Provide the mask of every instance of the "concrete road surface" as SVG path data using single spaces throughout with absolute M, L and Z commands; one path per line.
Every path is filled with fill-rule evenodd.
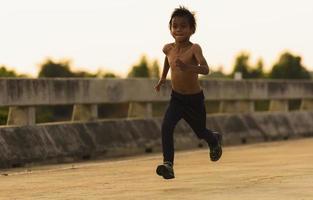
M 51 165 L 0 171 L 0 199 L 10 200 L 14 199 L 33 200 L 37 199 L 44 200 L 62 200 L 73 199 L 77 200 L 96 199 L 130 200 L 134 199 L 153 200 L 157 199 L 200 200 L 300 200 L 313 200 L 313 138 L 306 139 L 258 144 L 224 148 L 224 154 L 221 160 L 215 164 L 209 161 L 207 151 L 203 149 L 194 151 L 182 152 L 177 152 L 175 167 L 176 178 L 172 180 L 164 180 L 155 174 L 155 167 L 161 160 L 161 154 L 155 154 L 118 160 L 104 161 L 97 161 L 60 165 Z

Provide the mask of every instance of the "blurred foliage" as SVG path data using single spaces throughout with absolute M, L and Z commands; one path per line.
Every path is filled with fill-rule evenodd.
M 7 70 L 5 66 L 1 66 L 0 69 L 0 77 L 17 77 L 17 75 L 15 71 L 11 70 Z
M 157 60 L 155 60 L 151 63 L 153 64 L 149 67 L 150 73 L 150 77 L 155 78 L 160 78 L 160 68 L 159 64 Z
M 269 100 L 255 100 L 254 103 L 254 107 L 255 111 L 267 111 L 269 110 L 270 102 Z
M 83 71 L 79 71 L 74 73 L 74 77 L 80 77 L 91 78 L 95 78 L 99 76 L 97 74 L 93 74 L 88 72 Z
M 235 63 L 231 74 L 231 77 L 233 77 L 236 72 L 240 72 L 242 74 L 242 78 L 244 79 L 255 78 L 264 78 L 265 76 L 263 69 L 263 63 L 262 59 L 259 59 L 257 62 L 256 66 L 251 66 L 249 62 L 250 56 L 248 53 L 242 52 L 236 57 Z
M 22 77 L 27 77 L 27 75 L 23 74 L 18 74 L 13 70 L 9 70 L 5 67 L 7 66 L 2 65 L 0 68 L 0 78 L 3 77 L 19 77 L 24 78 Z
M 99 118 L 127 118 L 128 114 L 128 111 L 129 103 L 108 103 L 104 104 L 98 104 L 98 114 Z
M 55 62 L 50 59 L 47 59 L 41 64 L 40 69 L 38 76 L 39 77 L 75 77 L 74 73 L 70 71 L 70 61 L 66 60 L 65 61 Z
M 71 70 L 71 61 L 69 60 L 62 60 L 57 62 L 50 59 L 46 59 L 39 67 L 40 67 L 40 71 L 39 72 L 38 77 L 69 77 L 96 78 L 112 78 L 119 77 L 113 73 L 109 72 L 102 72 L 100 69 L 99 71 L 95 73 L 91 73 L 86 71 L 77 71 L 75 72 Z
M 290 111 L 299 110 L 301 106 L 301 99 L 296 99 L 292 100 L 289 100 L 288 103 L 288 110 Z
M 71 120 L 72 115 L 73 107 L 72 105 L 61 105 L 59 106 L 37 106 L 36 109 L 36 123 L 52 122 L 61 121 L 67 121 Z
M 249 76 L 248 71 L 250 67 L 248 63 L 249 59 L 249 54 L 245 53 L 242 53 L 237 56 L 233 70 L 231 74 L 234 75 L 236 72 L 240 72 L 242 74 L 242 78 L 248 78 Z
M 301 57 L 299 56 L 292 55 L 292 54 L 288 52 L 284 52 L 280 57 L 278 61 L 272 68 L 271 72 L 269 73 L 269 77 L 275 79 L 309 79 L 311 78 L 310 74 L 306 69 L 301 63 Z
M 223 71 L 223 67 L 221 66 L 217 69 L 219 70 L 215 70 L 209 69 L 209 74 L 207 75 L 201 75 L 200 78 L 203 79 L 212 79 L 210 78 L 217 79 L 228 79 L 230 78 L 229 75 L 225 74 Z
M 150 63 L 152 62 L 148 62 L 148 60 L 146 56 L 142 56 L 140 59 L 139 63 L 133 66 L 128 74 L 128 77 L 142 77 L 159 78 L 160 76 L 160 70 L 159 64 L 157 60 L 154 60 L 151 65 Z
M 256 66 L 254 66 L 256 67 L 249 70 L 250 74 L 249 73 L 249 78 L 265 78 L 265 74 L 263 70 L 264 66 L 262 58 L 261 60 L 260 58 L 257 62 Z
M 8 112 L 9 108 L 7 107 L 0 107 L 0 125 L 5 125 L 7 121 Z
M 128 75 L 128 77 L 150 77 L 149 70 L 148 62 L 146 57 L 144 56 L 143 55 L 139 63 L 139 64 L 133 66 L 131 70 Z
M 105 73 L 101 76 L 104 78 L 117 78 L 117 77 L 114 73 L 108 72 Z

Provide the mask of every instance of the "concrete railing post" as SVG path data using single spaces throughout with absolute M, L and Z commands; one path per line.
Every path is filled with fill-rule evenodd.
M 97 119 L 98 117 L 98 108 L 97 104 L 93 104 L 89 105 L 85 104 L 78 104 L 74 105 L 72 116 L 72 121 L 92 121 Z
M 254 102 L 249 100 L 237 101 L 229 100 L 231 101 L 221 101 L 219 107 L 219 112 L 222 113 L 241 113 L 254 112 Z
M 7 125 L 34 125 L 36 122 L 36 111 L 35 107 L 21 106 L 19 107 L 10 107 L 9 110 L 8 116 Z
M 302 99 L 301 101 L 300 110 L 308 110 L 312 111 L 313 109 L 313 99 Z
M 269 111 L 283 111 L 287 112 L 289 110 L 288 107 L 288 100 L 270 100 Z
M 152 118 L 152 103 L 139 103 L 131 102 L 129 106 L 128 115 L 128 117 L 139 117 L 148 118 Z

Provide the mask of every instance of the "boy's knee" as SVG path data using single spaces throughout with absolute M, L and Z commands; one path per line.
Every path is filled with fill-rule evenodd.
M 206 139 L 207 137 L 207 132 L 204 130 L 199 130 L 195 131 L 196 134 L 199 139 Z
M 206 129 L 200 129 L 202 130 L 198 129 L 200 130 L 195 130 L 195 132 L 198 138 L 201 139 L 205 140 L 207 141 L 211 139 L 211 135 L 212 135 L 210 131 Z

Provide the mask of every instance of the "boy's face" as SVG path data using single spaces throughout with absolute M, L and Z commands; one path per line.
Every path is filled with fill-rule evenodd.
M 185 17 L 173 17 L 172 22 L 170 27 L 171 35 L 174 37 L 175 41 L 179 42 L 183 42 L 184 41 L 189 40 L 190 36 L 192 35 L 194 31 L 191 27 L 189 23 L 187 18 Z

